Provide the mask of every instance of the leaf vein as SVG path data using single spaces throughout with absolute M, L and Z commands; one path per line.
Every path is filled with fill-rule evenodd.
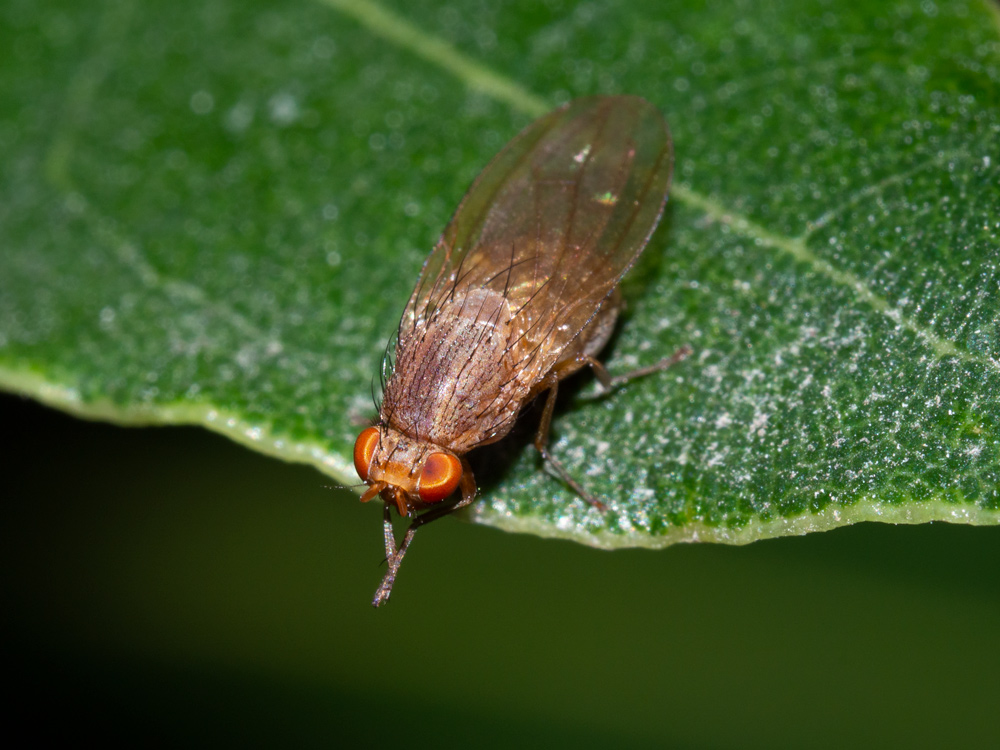
M 909 178 L 923 171 L 939 166 L 951 159 L 969 156 L 968 151 L 964 149 L 955 149 L 947 151 L 941 151 L 930 158 L 910 168 L 889 176 L 852 194 L 839 204 L 828 210 L 815 220 L 807 223 L 807 227 L 800 239 L 807 241 L 815 232 L 828 224 L 836 217 L 865 200 L 874 197 L 880 196 L 890 187 L 900 184 Z
M 993 359 L 960 348 L 951 340 L 943 337 L 904 314 L 883 297 L 875 293 L 861 277 L 849 271 L 842 270 L 816 254 L 807 245 L 806 236 L 790 237 L 775 233 L 741 215 L 729 211 L 721 204 L 682 185 L 675 185 L 672 194 L 689 206 L 703 211 L 707 216 L 728 226 L 739 233 L 759 241 L 762 245 L 785 253 L 797 261 L 808 265 L 829 279 L 852 290 L 857 298 L 916 336 L 940 358 L 952 357 L 985 365 L 1000 373 L 1000 363 Z
M 497 73 L 460 52 L 445 41 L 429 33 L 375 2 L 368 0 L 318 0 L 324 4 L 354 19 L 370 31 L 427 61 L 449 72 L 462 81 L 471 89 L 480 91 L 495 99 L 509 104 L 518 110 L 535 117 L 545 114 L 552 107 L 544 100 L 505 76 Z
M 70 163 L 75 146 L 75 131 L 94 99 L 98 90 L 113 68 L 113 62 L 119 42 L 126 37 L 134 7 L 134 2 L 108 4 L 98 24 L 93 45 L 93 55 L 77 71 L 68 84 L 65 96 L 65 110 L 46 154 L 43 167 L 45 176 L 53 186 L 72 193 L 75 189 L 70 173 Z

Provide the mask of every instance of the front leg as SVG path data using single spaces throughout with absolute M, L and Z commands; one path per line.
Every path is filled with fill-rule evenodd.
M 389 599 L 402 560 L 418 528 L 432 521 L 436 520 L 470 504 L 476 497 L 476 483 L 470 466 L 463 456 L 462 460 L 463 472 L 460 484 L 462 498 L 454 504 L 432 508 L 414 519 L 405 533 L 402 543 L 396 548 L 390 515 L 390 507 L 386 503 L 384 525 L 385 531 L 388 569 L 372 601 L 373 607 L 379 607 Z
M 397 550 L 394 535 L 394 531 L 391 518 L 391 507 L 388 503 L 384 503 L 383 507 L 384 513 L 384 518 L 383 522 L 386 552 L 386 560 L 390 561 L 395 557 Z

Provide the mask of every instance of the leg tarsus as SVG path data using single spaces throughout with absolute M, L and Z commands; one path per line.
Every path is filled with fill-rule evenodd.
M 388 558 L 388 569 L 378 589 L 372 602 L 372 607 L 378 607 L 382 604 L 388 601 L 397 574 L 403 557 L 415 533 L 416 529 L 412 523 L 404 536 L 403 542 L 392 556 Z
M 602 502 L 596 498 L 574 479 L 569 473 L 549 452 L 545 447 L 540 447 L 536 446 L 544 461 L 550 465 L 559 475 L 566 484 L 578 495 L 589 504 L 596 509 L 603 512 L 607 510 L 607 506 Z

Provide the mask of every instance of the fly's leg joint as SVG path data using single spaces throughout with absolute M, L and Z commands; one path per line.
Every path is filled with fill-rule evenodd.
M 641 368 L 616 376 L 611 376 L 606 367 L 601 363 L 592 357 L 586 357 L 585 362 L 590 367 L 601 384 L 605 395 L 636 379 L 666 370 L 688 357 L 693 351 L 689 345 L 685 344 L 670 356 L 663 359 L 652 365 Z

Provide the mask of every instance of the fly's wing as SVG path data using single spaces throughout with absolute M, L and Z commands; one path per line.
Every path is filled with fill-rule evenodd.
M 489 288 L 506 296 L 518 340 L 512 343 L 522 354 L 520 367 L 528 370 L 528 380 L 542 378 L 597 311 L 643 248 L 659 220 L 666 198 L 672 168 L 671 145 L 665 122 L 656 107 L 636 96 L 580 98 L 536 121 L 509 143 L 476 179 L 426 263 L 401 321 L 399 340 L 403 341 L 411 330 L 422 328 L 451 299 L 462 298 L 473 288 Z

